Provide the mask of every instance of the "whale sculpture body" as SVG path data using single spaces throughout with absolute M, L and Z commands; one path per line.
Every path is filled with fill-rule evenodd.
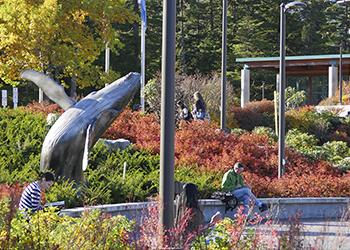
M 63 176 L 77 181 L 81 181 L 83 176 L 82 163 L 88 126 L 90 131 L 88 140 L 89 144 L 87 148 L 91 148 L 133 97 L 140 87 L 140 75 L 137 73 L 130 73 L 105 87 L 99 91 L 93 92 L 78 102 L 76 102 L 67 96 L 60 85 L 46 75 L 32 70 L 26 70 L 21 73 L 21 77 L 33 81 L 38 87 L 42 88 L 45 94 L 63 108 L 65 111 L 58 119 L 51 128 L 45 138 L 41 152 L 40 169 L 43 171 L 50 169 L 54 170 L 57 176 Z

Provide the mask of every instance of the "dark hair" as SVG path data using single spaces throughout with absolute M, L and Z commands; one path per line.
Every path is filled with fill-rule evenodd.
M 182 108 L 186 108 L 186 106 L 182 101 L 178 101 L 177 104 L 178 106 Z
M 187 183 L 183 186 L 184 190 L 185 200 L 185 204 L 187 208 L 199 208 L 198 201 L 198 193 L 199 195 L 198 189 L 196 185 L 192 183 Z
M 40 179 L 45 179 L 45 181 L 55 181 L 55 175 L 53 173 L 49 172 L 43 172 L 45 173 L 41 173 L 40 177 L 42 178 Z

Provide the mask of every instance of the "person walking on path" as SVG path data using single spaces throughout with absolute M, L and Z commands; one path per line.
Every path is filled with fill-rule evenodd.
M 222 190 L 225 192 L 229 192 L 233 194 L 239 201 L 243 203 L 243 214 L 247 215 L 249 210 L 250 205 L 256 205 L 259 209 L 262 212 L 268 209 L 267 205 L 258 200 L 252 192 L 249 186 L 245 185 L 244 180 L 241 174 L 244 170 L 244 165 L 238 161 L 231 169 L 224 174 L 222 181 Z
M 42 193 L 44 192 L 52 186 L 55 180 L 55 177 L 53 173 L 48 172 L 41 174 L 41 179 L 38 181 L 33 182 L 28 185 L 24 190 L 21 196 L 21 198 L 19 204 L 19 210 L 28 211 L 34 213 L 32 212 L 36 212 L 39 210 L 43 209 L 43 207 L 41 203 Z

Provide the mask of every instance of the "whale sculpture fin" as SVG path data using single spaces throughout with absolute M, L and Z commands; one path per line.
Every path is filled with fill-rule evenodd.
M 65 110 L 66 110 L 75 104 L 76 102 L 66 94 L 63 87 L 48 76 L 46 74 L 38 72 L 34 70 L 25 70 L 21 73 L 20 77 L 31 81 L 35 83 L 38 87 L 42 89 L 45 94 L 53 101 L 56 103 Z
M 111 124 L 115 119 L 121 112 L 121 111 L 114 109 L 108 109 L 100 114 L 96 119 L 92 126 L 90 136 L 91 134 L 91 138 L 89 141 L 89 146 L 94 145 L 97 141 Z
M 87 168 L 88 162 L 89 146 L 90 134 L 91 124 L 89 124 L 89 125 L 86 132 L 86 137 L 85 141 L 83 157 L 82 165 L 82 169 L 84 172 Z

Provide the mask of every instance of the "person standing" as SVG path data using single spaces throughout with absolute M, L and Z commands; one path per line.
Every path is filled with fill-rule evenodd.
M 233 167 L 224 174 L 222 181 L 222 190 L 225 192 L 229 192 L 233 194 L 239 201 L 243 203 L 243 214 L 247 214 L 249 210 L 249 206 L 252 204 L 258 206 L 259 210 L 262 212 L 268 209 L 267 205 L 258 200 L 252 192 L 249 186 L 245 185 L 244 180 L 241 174 L 244 170 L 244 166 L 241 162 L 236 162 Z
M 34 212 L 36 212 L 39 210 L 43 209 L 43 207 L 41 203 L 42 193 L 49 189 L 53 184 L 55 180 L 55 177 L 53 173 L 48 172 L 41 174 L 41 180 L 37 181 L 31 183 L 26 187 L 22 193 L 21 198 L 19 204 L 19 210 Z

